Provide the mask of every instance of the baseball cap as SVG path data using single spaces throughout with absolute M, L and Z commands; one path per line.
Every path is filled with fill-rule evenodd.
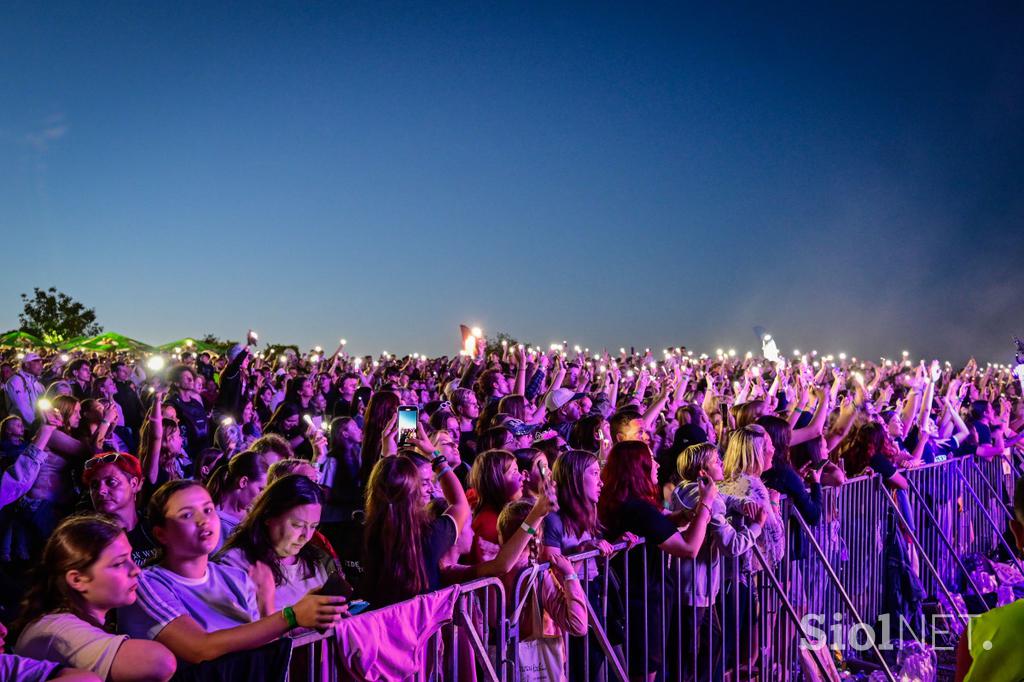
M 509 417 L 503 421 L 500 425 L 510 430 L 514 436 L 518 437 L 534 433 L 536 431 L 542 427 L 542 425 L 532 425 L 515 418 Z
M 40 356 L 37 353 L 31 352 L 25 354 L 21 361 L 22 364 L 26 364 L 30 362 L 35 361 L 41 360 Z
M 229 361 L 232 361 L 247 347 L 242 344 L 236 344 L 227 351 L 227 357 Z
M 556 411 L 572 401 L 585 397 L 585 393 L 576 393 L 569 389 L 563 388 L 558 388 L 549 393 L 545 401 L 545 405 L 548 411 Z

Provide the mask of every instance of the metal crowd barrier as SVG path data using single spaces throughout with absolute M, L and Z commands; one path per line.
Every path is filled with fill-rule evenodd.
M 726 556 L 710 532 L 698 556 L 692 559 L 672 558 L 657 548 L 619 543 L 610 558 L 593 551 L 573 556 L 587 601 L 589 632 L 585 637 L 563 636 L 558 646 L 565 668 L 549 679 L 600 682 L 654 675 L 655 680 L 706 681 L 839 680 L 844 668 L 881 671 L 886 679 L 896 680 L 894 638 L 931 638 L 925 616 L 938 613 L 962 627 L 969 615 L 989 608 L 962 557 L 1011 549 L 1004 538 L 1016 465 L 999 460 L 960 458 L 903 471 L 909 490 L 893 493 L 877 475 L 850 479 L 843 487 L 822 489 L 819 517 L 807 519 L 793 503 L 783 500 L 780 517 L 785 538 L 781 558 L 771 558 L 761 539 L 735 556 Z M 533 682 L 543 677 L 518 654 L 524 641 L 516 608 L 529 594 L 530 582 L 543 579 L 547 563 L 522 571 L 508 596 L 497 579 L 480 580 L 465 585 L 457 603 L 455 619 L 431 638 L 420 681 L 485 680 L 492 682 Z M 295 641 L 292 679 L 327 682 L 338 678 L 331 665 L 333 638 L 318 635 Z M 909 603 L 893 603 L 892 590 L 910 584 L 919 586 Z M 955 644 L 955 627 L 944 642 Z M 717 579 L 709 569 L 717 564 Z
M 422 665 L 415 676 L 417 682 L 476 680 L 491 682 L 506 682 L 505 673 L 508 663 L 505 659 L 506 647 L 494 645 L 506 641 L 507 618 L 505 609 L 506 597 L 503 584 L 496 577 L 471 581 L 460 586 L 451 621 L 445 623 L 427 640 Z M 334 682 L 349 679 L 338 659 L 342 654 L 334 631 L 308 633 L 294 638 L 288 678 L 290 682 Z M 353 618 L 371 618 L 375 614 L 362 614 Z

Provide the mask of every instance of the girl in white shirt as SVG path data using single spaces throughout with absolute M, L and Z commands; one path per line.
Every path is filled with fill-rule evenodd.
M 93 672 L 101 679 L 116 682 L 166 681 L 176 672 L 176 661 L 170 651 L 159 643 L 112 634 L 105 627 L 107 614 L 113 609 L 134 603 L 140 570 L 131 560 L 131 546 L 120 524 L 105 515 L 84 515 L 70 517 L 61 523 L 47 542 L 33 583 L 23 603 L 21 615 L 13 628 L 17 638 L 15 651 L 18 655 L 56 662 L 63 665 Z

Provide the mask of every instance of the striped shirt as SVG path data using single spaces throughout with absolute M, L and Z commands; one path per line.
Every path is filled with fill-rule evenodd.
M 199 579 L 189 579 L 160 566 L 147 567 L 139 576 L 137 598 L 134 604 L 118 609 L 118 630 L 134 638 L 153 639 L 172 621 L 183 615 L 191 616 L 207 633 L 256 621 L 260 618 L 256 600 L 256 589 L 248 575 L 240 569 L 209 562 L 206 576 Z

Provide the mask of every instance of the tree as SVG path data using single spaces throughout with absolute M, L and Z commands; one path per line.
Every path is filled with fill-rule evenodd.
M 237 341 L 222 339 L 211 333 L 208 333 L 201 338 L 202 343 L 213 345 L 226 349 L 230 348 L 238 343 Z
M 516 349 L 520 342 L 506 332 L 499 332 L 493 341 L 488 340 L 488 343 L 486 351 L 488 355 L 495 354 L 501 356 L 506 346 L 502 345 L 503 340 L 506 343 L 508 348 Z
M 20 294 L 24 304 L 23 312 L 19 316 L 20 330 L 36 335 L 48 343 L 59 343 L 79 336 L 92 336 L 100 333 L 104 330 L 96 321 L 96 314 L 94 308 L 87 308 L 81 303 L 50 286 L 46 291 L 36 287 L 31 298 L 25 293 Z

